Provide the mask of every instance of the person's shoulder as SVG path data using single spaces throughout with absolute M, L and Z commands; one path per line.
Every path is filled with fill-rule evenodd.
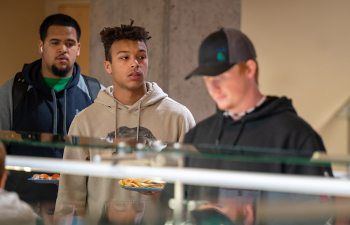
M 216 113 L 203 120 L 199 122 L 196 126 L 197 127 L 205 127 L 210 126 L 214 123 L 215 123 L 218 118 L 218 117 L 223 116 L 219 114 L 221 113 Z
M 309 123 L 307 122 L 302 118 L 296 114 L 291 112 L 285 112 L 279 114 L 273 115 L 271 119 L 275 121 L 275 123 L 276 123 L 282 127 L 285 127 L 290 129 L 304 131 L 309 131 L 307 132 L 313 131 L 313 129 Z
M 95 93 L 97 95 L 99 90 L 104 89 L 105 89 L 105 87 L 99 83 L 99 81 L 95 78 L 81 74 L 79 74 L 79 79 L 77 85 L 78 88 L 85 94 L 89 96 L 90 94 L 89 92 L 91 91 Z
M 13 86 L 14 81 L 14 77 L 12 78 L 11 78 L 5 82 L 0 86 L 0 94 L 9 93 L 10 89 L 11 91 Z
M 0 202 L 5 202 L 11 205 L 18 204 L 16 203 L 21 202 L 17 193 L 13 192 L 10 192 L 2 189 L 0 193 L 0 198 L 2 201 Z
M 12 91 L 14 80 L 14 78 L 12 78 L 10 79 L 0 86 L 0 99 L 1 105 L 3 108 L 7 107 L 11 107 L 12 105 Z
M 189 132 L 196 132 L 196 130 L 206 130 L 206 131 L 211 128 L 212 128 L 215 123 L 216 125 L 217 120 L 219 115 L 217 113 L 215 114 L 214 114 L 203 120 L 197 123 L 195 127 L 190 130 Z
M 72 125 L 77 125 L 81 128 L 86 127 L 91 127 L 106 122 L 106 118 L 110 118 L 111 115 L 114 114 L 114 109 L 107 108 L 107 107 L 95 101 L 95 102 L 81 111 L 77 114 L 75 116 L 73 120 Z
M 165 97 L 161 103 L 161 104 L 163 107 L 163 109 L 167 109 L 166 110 L 174 113 L 185 114 L 190 114 L 192 115 L 188 108 L 185 106 L 168 97 Z
M 165 97 L 163 100 L 163 102 L 166 102 L 167 104 L 177 106 L 175 107 L 186 108 L 187 110 L 187 107 L 177 102 L 169 97 Z
M 292 103 L 292 100 L 286 97 L 268 96 L 268 100 L 265 105 L 263 105 L 259 112 L 259 109 L 256 116 L 255 113 L 252 113 L 252 120 L 258 120 L 263 121 L 265 125 L 270 125 L 276 129 L 287 130 L 294 130 L 309 131 L 313 130 L 311 126 L 303 119 L 298 115 Z
M 15 219 L 17 214 L 17 219 L 21 218 L 22 219 L 31 220 L 35 220 L 37 216 L 28 204 L 20 200 L 20 199 L 17 193 L 13 192 L 8 192 L 4 190 L 0 190 L 0 205 L 1 211 L 7 211 L 12 214 L 10 218 Z
M 101 105 L 95 102 L 89 106 L 82 110 L 77 114 L 75 115 L 74 119 L 79 121 L 84 120 L 85 120 L 91 117 L 96 116 L 97 113 L 102 113 L 101 110 Z
M 92 82 L 98 85 L 99 85 L 100 89 L 105 89 L 106 87 L 101 84 L 98 79 L 93 77 L 81 74 L 80 73 L 81 78 L 89 82 Z
M 217 113 L 201 121 L 197 124 L 193 128 L 189 130 L 185 136 L 184 143 L 206 143 L 211 142 L 212 136 L 211 138 L 212 131 L 217 123 L 220 116 L 221 115 Z

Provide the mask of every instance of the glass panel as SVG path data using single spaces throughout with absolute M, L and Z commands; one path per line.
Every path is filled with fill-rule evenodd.
M 204 225 L 209 224 L 243 224 L 247 225 L 258 224 L 335 224 L 336 220 L 339 221 L 349 219 L 347 215 L 349 203 L 349 198 L 342 198 L 333 196 L 287 193 L 256 190 L 247 190 L 231 188 L 221 188 L 197 186 L 186 186 L 187 197 L 183 202 L 183 212 L 181 216 L 181 222 L 186 221 L 186 224 L 200 224 Z M 168 215 L 163 219 L 162 224 L 166 221 L 172 221 L 176 220 L 172 213 L 176 208 L 175 199 L 170 198 L 170 204 L 166 205 L 167 200 L 163 199 L 167 190 L 165 190 L 161 197 L 160 204 L 161 215 Z
M 14 153 L 9 153 L 15 155 L 40 156 L 45 155 L 48 157 L 63 157 L 63 147 L 82 147 L 99 150 L 103 156 L 103 151 L 109 151 L 114 148 L 115 156 L 113 160 L 119 160 L 126 157 L 141 157 L 142 154 L 135 154 L 141 152 L 145 153 L 142 157 L 146 158 L 155 157 L 155 153 L 163 154 L 167 159 L 174 158 L 174 154 L 189 157 L 232 160 L 237 161 L 257 163 L 282 163 L 296 165 L 327 166 L 332 162 L 347 165 L 350 159 L 345 157 L 336 157 L 330 158 L 326 156 L 322 152 L 318 153 L 312 158 L 312 153 L 303 151 L 288 149 L 263 148 L 236 146 L 225 146 L 198 144 L 199 145 L 188 145 L 176 143 L 144 142 L 136 142 L 131 140 L 123 139 L 95 138 L 72 136 L 56 135 L 45 133 L 32 133 L 28 132 L 16 133 L 12 131 L 0 131 L 0 140 L 5 143 L 10 144 L 14 149 Z M 34 154 L 31 152 L 40 151 L 46 151 L 46 148 L 50 148 L 47 154 Z M 123 155 L 123 153 L 134 153 L 134 156 L 128 155 Z M 109 156 L 102 159 L 112 160 Z M 27 149 L 23 149 L 22 145 L 27 145 Z M 52 148 L 59 149 L 53 151 Z M 117 156 L 118 152 L 122 153 Z M 31 149 L 36 148 L 36 150 Z

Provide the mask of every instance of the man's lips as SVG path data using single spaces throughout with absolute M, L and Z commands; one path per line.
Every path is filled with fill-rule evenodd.
M 221 101 L 225 99 L 225 96 L 216 96 L 214 99 L 217 101 Z
M 60 56 L 55 58 L 61 62 L 65 62 L 68 61 L 68 58 L 64 56 Z
M 141 73 L 137 72 L 132 72 L 134 73 L 129 74 L 129 77 L 133 80 L 135 80 L 141 77 Z

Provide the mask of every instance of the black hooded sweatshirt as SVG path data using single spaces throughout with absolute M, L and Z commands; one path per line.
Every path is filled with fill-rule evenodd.
M 216 114 L 201 122 L 187 133 L 184 140 L 185 143 L 196 144 L 216 144 L 230 146 L 240 146 L 268 148 L 296 150 L 296 154 L 305 157 L 310 157 L 314 151 L 326 151 L 321 138 L 311 127 L 311 126 L 298 116 L 290 100 L 285 97 L 280 98 L 272 96 L 268 96 L 266 101 L 252 112 L 235 121 L 230 116 L 225 117 L 222 111 L 218 111 Z M 331 177 L 332 175 L 331 167 L 291 165 L 279 163 L 246 162 L 230 160 L 208 159 L 190 158 L 186 166 L 200 168 L 209 168 L 235 170 L 294 174 L 315 175 L 323 176 L 326 170 Z

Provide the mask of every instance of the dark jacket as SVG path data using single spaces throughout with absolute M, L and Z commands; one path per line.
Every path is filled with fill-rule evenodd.
M 216 114 L 201 122 L 186 134 L 184 142 L 194 144 L 217 144 L 229 146 L 241 146 L 265 148 L 274 148 L 275 152 L 283 154 L 288 152 L 293 157 L 302 157 L 311 158 L 313 151 L 325 151 L 325 148 L 319 135 L 313 130 L 311 126 L 298 116 L 290 100 L 285 97 L 279 98 L 268 95 L 268 99 L 251 113 L 246 115 L 239 120 L 235 121 L 229 116 L 224 116 L 222 111 L 218 111 Z M 247 162 L 228 160 L 200 159 L 191 159 L 189 166 L 203 168 L 211 168 L 237 170 L 261 172 L 268 172 L 293 174 L 324 175 L 325 169 L 331 175 L 332 173 L 329 167 L 313 166 L 303 166 L 295 164 L 253 162 Z M 287 149 L 296 151 L 287 151 Z
M 12 92 L 13 78 L 0 87 L 0 93 L 7 93 L 10 98 L 5 103 L 3 99 L 8 99 L 7 96 L 0 96 L 3 109 L 0 116 L 0 126 L 1 130 L 13 130 L 17 132 L 33 132 L 42 133 L 67 134 L 71 123 L 76 114 L 87 107 L 93 102 L 89 94 L 88 89 L 82 75 L 80 73 L 80 66 L 75 62 L 73 76 L 64 89 L 58 92 L 47 86 L 40 72 L 41 64 L 41 59 L 29 64 L 25 64 L 22 71 L 24 79 L 28 84 L 28 90 L 12 118 Z M 9 155 L 16 155 L 35 156 L 63 158 L 63 149 L 31 148 L 31 149 L 19 147 L 11 148 L 7 150 Z
M 28 90 L 13 116 L 12 101 L 12 93 L 13 79 L 8 81 L 0 87 L 0 94 L 2 107 L 2 112 L 0 112 L 0 130 L 12 130 L 17 132 L 46 133 L 60 134 L 67 135 L 71 123 L 76 114 L 92 104 L 93 100 L 90 97 L 89 92 L 84 79 L 80 72 L 80 68 L 78 64 L 74 62 L 74 71 L 72 77 L 64 89 L 59 92 L 47 86 L 40 72 L 42 60 L 40 59 L 32 63 L 24 65 L 22 71 L 23 76 L 28 85 Z M 36 184 L 27 180 L 35 173 L 28 173 L 13 171 L 6 184 L 6 190 L 15 191 L 19 194 L 20 198 L 28 202 L 37 201 L 40 195 L 40 199 L 55 199 L 57 194 L 57 185 L 51 184 L 46 185 Z M 9 155 L 33 156 L 46 157 L 63 158 L 63 149 L 14 144 L 12 143 L 7 149 Z

